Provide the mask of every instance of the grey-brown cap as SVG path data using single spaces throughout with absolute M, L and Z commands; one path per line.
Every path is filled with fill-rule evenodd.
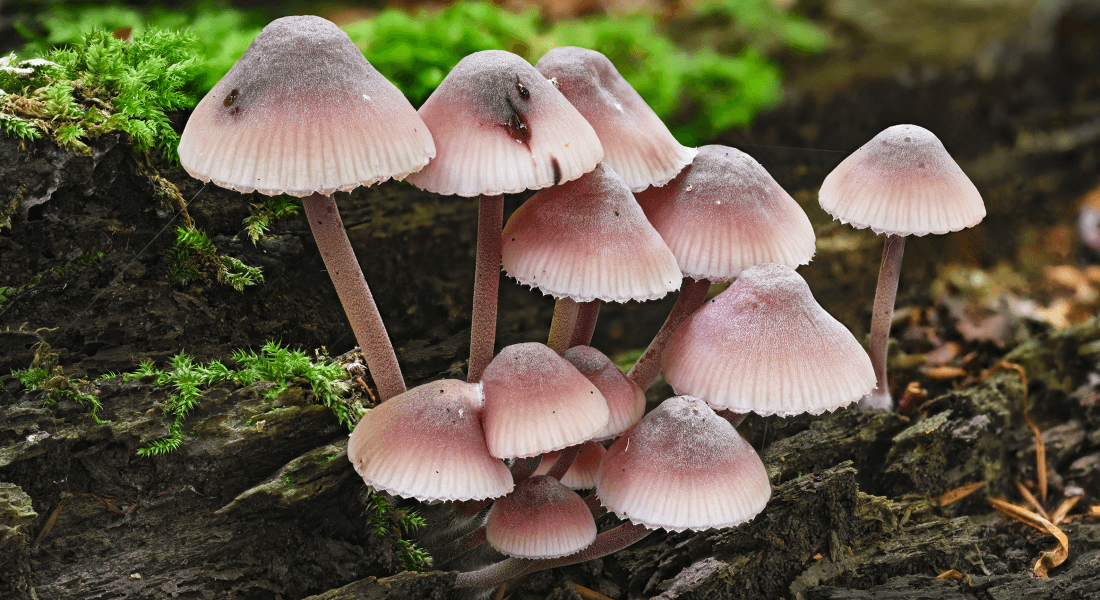
M 537 62 L 536 68 L 555 83 L 562 93 L 592 125 L 604 148 L 604 161 L 620 174 L 632 191 L 638 192 L 652 185 L 661 187 L 693 160 L 697 150 L 681 145 L 647 103 L 621 75 L 607 57 L 597 51 L 575 47 L 560 47 L 550 51 Z
M 438 155 L 426 168 L 408 179 L 417 187 L 443 195 L 456 194 L 460 196 L 497 195 L 541 188 L 572 180 L 593 169 L 603 156 L 603 149 L 593 129 L 560 92 L 520 56 L 504 51 L 489 50 L 468 55 L 457 64 L 418 111 L 437 142 Z
M 905 236 L 948 233 L 976 225 L 984 218 L 986 211 L 980 193 L 933 133 L 917 125 L 895 125 L 881 132 L 838 165 L 826 178 L 819 192 L 819 201 L 823 209 L 837 219 L 858 228 L 870 228 L 877 233 Z
M 258 191 L 270 195 L 285 193 L 297 196 L 331 193 L 392 178 L 399 179 L 425 166 L 436 151 L 430 132 L 402 93 L 372 67 L 344 32 L 328 20 L 313 16 L 293 16 L 275 20 L 264 28 L 225 77 L 202 99 L 188 121 L 178 146 L 182 165 L 192 177 L 242 192 Z

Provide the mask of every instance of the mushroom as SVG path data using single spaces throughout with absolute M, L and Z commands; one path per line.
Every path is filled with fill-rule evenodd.
M 302 197 L 306 216 L 363 354 L 383 401 L 406 390 L 402 375 L 384 325 L 344 229 L 333 194 L 392 178 L 399 179 L 425 166 L 436 151 L 430 133 L 405 97 L 370 65 L 348 36 L 334 24 L 315 15 L 279 18 L 266 26 L 224 78 L 200 101 L 187 123 L 178 146 L 181 165 L 193 177 L 244 193 L 255 190 L 267 195 L 286 194 Z
M 521 57 L 502 51 L 492 50 L 473 53 L 459 62 L 418 111 L 437 142 L 438 156 L 424 169 L 407 179 L 414 185 L 434 193 L 470 197 L 480 195 L 478 235 L 473 304 L 469 382 L 478 382 L 494 351 L 500 260 L 500 234 L 503 222 L 503 194 L 546 187 L 575 179 L 594 168 L 604 153 L 593 129 L 559 91 Z
M 506 273 L 520 282 L 558 298 L 549 344 L 555 351 L 564 352 L 571 342 L 578 304 L 596 299 L 620 302 L 661 298 L 679 286 L 681 277 L 675 258 L 649 222 L 622 179 L 604 163 L 578 179 L 538 192 L 514 212 L 502 233 L 502 264 Z
M 771 489 L 767 473 L 757 453 L 730 424 L 720 417 L 702 400 L 689 396 L 678 396 L 666 400 L 611 446 L 601 465 L 596 494 L 604 506 L 619 517 L 651 529 L 662 528 L 672 531 L 701 530 L 734 526 L 750 520 L 763 509 L 770 497 Z
M 660 371 L 661 355 L 669 338 L 685 319 L 703 303 L 712 283 L 731 280 L 753 265 L 770 262 L 795 267 L 809 262 L 815 252 L 815 235 L 809 220 L 798 204 L 754 158 L 736 149 L 719 145 L 700 147 L 693 162 L 665 186 L 652 188 L 638 194 L 637 199 L 647 217 L 671 249 L 684 276 L 680 296 L 659 332 L 628 374 L 644 390 L 650 386 Z
M 519 483 L 514 491 L 494 503 L 487 517 L 485 533 L 488 543 L 508 556 L 533 559 L 555 558 L 572 554 L 590 545 L 596 536 L 596 525 L 591 512 L 581 497 L 556 479 L 545 475 L 536 475 Z
M 551 50 L 538 61 L 536 68 L 549 79 L 592 125 L 604 148 L 604 162 L 620 175 L 632 192 L 636 193 L 650 186 L 663 186 L 695 158 L 696 150 L 681 145 L 645 101 L 621 75 L 607 57 L 597 51 L 575 47 L 560 47 Z M 590 344 L 601 301 L 593 300 L 579 306 L 571 346 Z
M 503 496 L 513 489 L 512 475 L 501 460 L 490 455 L 480 421 L 483 398 L 481 386 L 455 380 L 442 380 L 413 388 L 374 408 L 363 417 L 352 433 L 348 445 L 348 457 L 356 471 L 368 485 L 398 496 L 415 498 L 422 501 L 452 501 L 481 500 Z
M 661 361 L 666 379 L 677 393 L 700 397 L 716 410 L 727 409 L 742 415 L 750 411 L 763 415 L 817 414 L 853 403 L 874 388 L 874 375 L 869 358 L 854 336 L 816 302 L 804 280 L 790 267 L 770 263 L 747 268 L 732 285 L 685 320 L 672 336 Z
M 981 197 L 975 186 L 948 153 L 938 138 L 928 130 L 915 125 L 896 125 L 884 130 L 843 161 L 826 177 L 819 192 L 820 206 L 835 218 L 858 228 L 870 228 L 876 233 L 886 235 L 872 318 L 870 337 L 870 355 L 876 378 L 876 388 L 859 404 L 863 408 L 894 408 L 887 376 L 887 344 L 905 244 L 905 236 L 948 233 L 976 225 L 984 218 L 986 211 Z

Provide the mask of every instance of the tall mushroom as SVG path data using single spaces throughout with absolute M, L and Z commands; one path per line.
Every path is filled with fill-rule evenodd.
M 255 190 L 267 195 L 287 194 L 302 197 L 307 219 L 366 361 L 383 400 L 405 391 L 405 386 L 397 360 L 376 305 L 349 242 L 332 194 L 392 178 L 400 179 L 424 167 L 436 152 L 428 129 L 403 94 L 372 67 L 344 32 L 328 20 L 312 16 L 293 16 L 275 20 L 264 28 L 225 77 L 201 100 L 186 125 L 179 146 L 181 165 L 193 177 L 244 193 Z
M 905 236 L 949 233 L 976 225 L 984 218 L 986 211 L 980 193 L 933 133 L 917 125 L 896 125 L 884 130 L 839 164 L 826 178 L 819 192 L 819 201 L 823 209 L 842 222 L 858 228 L 869 228 L 886 237 L 873 310 L 870 339 L 870 354 L 876 377 L 876 389 L 859 404 L 863 408 L 894 408 L 887 376 L 887 344 L 905 244 Z
M 491 359 L 494 349 L 503 216 L 503 194 L 547 187 L 577 178 L 596 167 L 604 152 L 593 129 L 552 84 L 522 58 L 507 52 L 490 50 L 463 57 L 418 111 L 437 142 L 438 157 L 408 181 L 421 188 L 441 195 L 480 196 L 469 371 L 468 381 L 477 382 Z

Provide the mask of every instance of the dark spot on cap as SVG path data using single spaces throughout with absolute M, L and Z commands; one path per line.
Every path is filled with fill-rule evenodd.
M 618 210 L 614 211 L 615 216 L 620 216 L 618 211 L 616 211 Z
M 523 100 L 529 100 L 530 96 L 530 92 L 528 90 L 519 80 L 517 75 L 515 86 L 517 91 Z
M 229 107 L 233 105 L 239 95 L 239 89 L 233 89 L 229 94 L 223 101 L 224 106 Z
M 560 183 L 562 176 L 560 165 L 556 157 L 551 157 L 551 164 L 553 175 L 553 184 L 556 185 Z
M 512 139 L 530 148 L 530 131 L 523 116 L 519 113 L 510 96 L 506 96 L 505 101 L 507 105 L 509 117 L 506 124 L 501 125 L 507 129 Z

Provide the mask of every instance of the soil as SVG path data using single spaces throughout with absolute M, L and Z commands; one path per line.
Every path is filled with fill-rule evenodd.
M 750 418 L 739 428 L 768 464 L 774 495 L 764 512 L 744 527 L 703 533 L 653 534 L 633 547 L 600 560 L 532 575 L 512 591 L 514 598 L 591 598 L 578 585 L 614 598 L 1094 598 L 1100 596 L 1100 520 L 1081 515 L 1100 501 L 1100 335 L 1094 299 L 1059 300 L 1050 267 L 1085 268 L 1094 258 L 1073 239 L 1077 202 L 1100 181 L 1100 12 L 1087 3 L 1059 2 L 1059 11 L 1025 11 L 1028 36 L 985 38 L 981 57 L 894 52 L 899 42 L 844 18 L 839 3 L 806 3 L 805 9 L 834 32 L 835 48 L 822 57 L 784 56 L 792 82 L 788 98 L 749 128 L 716 138 L 753 154 L 804 207 L 818 234 L 818 256 L 801 271 L 820 303 L 863 340 L 867 332 L 881 240 L 834 222 L 816 206 L 816 187 L 841 159 L 886 126 L 909 121 L 934 130 L 979 187 L 990 215 L 967 232 L 910 240 L 899 295 L 892 366 L 897 397 L 912 381 L 920 390 L 901 414 L 844 410 L 818 417 Z M 170 391 L 146 379 L 109 378 L 96 385 L 103 425 L 72 399 L 49 403 L 8 373 L 30 366 L 39 343 L 49 343 L 67 377 L 87 378 L 134 369 L 142 359 L 160 364 L 183 350 L 203 362 L 272 340 L 335 357 L 356 344 L 302 215 L 279 220 L 257 245 L 244 240 L 242 223 L 255 199 L 197 182 L 171 163 L 141 165 L 120 139 L 101 138 L 89 157 L 72 156 L 45 140 L 26 145 L 0 136 L 0 215 L 20 197 L 11 228 L 0 228 L 0 286 L 28 287 L 0 308 L 0 597 L 17 599 L 124 598 L 453 598 L 454 572 L 403 573 L 392 531 L 382 536 L 368 526 L 369 494 L 344 457 L 347 431 L 302 380 L 272 396 L 270 383 L 211 385 L 185 424 L 186 440 L 176 452 L 149 458 L 137 456 L 138 447 L 169 434 L 163 413 Z M 338 197 L 343 217 L 411 385 L 463 374 L 468 342 L 477 200 L 433 196 L 404 183 L 388 182 Z M 151 174 L 177 185 L 191 217 L 222 252 L 263 269 L 265 282 L 239 291 L 210 279 L 183 285 L 169 283 L 165 265 L 182 217 Z M 1033 564 L 1056 540 L 991 510 L 986 497 L 1025 504 L 1015 481 L 1037 490 L 1034 441 L 1022 411 L 1026 392 L 1032 418 L 1045 435 L 1050 511 L 1068 495 L 1084 496 L 1061 529 L 1068 538 L 1068 558 L 1043 579 L 1032 574 Z M 593 345 L 612 355 L 646 346 L 675 299 L 603 308 Z M 502 277 L 498 346 L 547 338 L 553 301 Z M 945 493 L 981 481 L 985 487 L 947 507 L 936 501 Z M 104 254 L 89 265 L 62 266 L 95 252 Z M 663 383 L 649 392 L 653 403 L 671 394 Z M 1002 360 L 1021 366 L 1028 385 L 1012 368 L 993 369 Z M 507 197 L 508 213 L 526 197 Z M 840 81 L 837 64 L 852 63 Z

